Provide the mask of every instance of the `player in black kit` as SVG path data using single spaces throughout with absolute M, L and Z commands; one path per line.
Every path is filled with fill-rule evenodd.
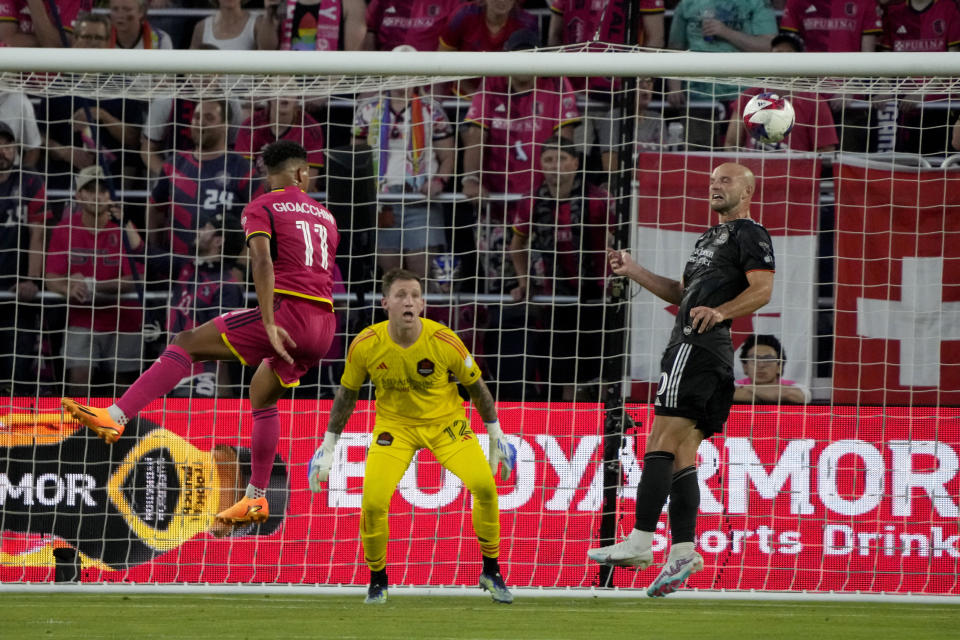
M 672 540 L 669 556 L 659 576 L 646 591 L 650 597 L 661 597 L 678 589 L 691 574 L 703 568 L 703 559 L 695 549 L 695 528 L 699 505 L 699 489 L 696 466 L 697 449 L 704 438 L 721 432 L 732 404 L 734 390 L 733 351 L 730 329 L 732 319 L 754 313 L 771 299 L 775 264 L 771 239 L 765 228 L 750 218 L 750 207 L 756 181 L 750 169 L 730 162 L 717 166 L 710 178 L 710 207 L 721 216 L 719 223 L 701 235 L 679 281 L 656 275 L 634 262 L 627 252 L 608 249 L 608 260 L 614 273 L 627 276 L 667 302 L 679 305 L 676 323 L 661 361 L 661 373 L 655 403 L 655 417 L 646 445 L 642 476 L 637 492 L 635 525 L 628 537 L 617 544 L 589 550 L 588 557 L 602 564 L 643 569 L 653 564 L 652 538 L 668 495 Z

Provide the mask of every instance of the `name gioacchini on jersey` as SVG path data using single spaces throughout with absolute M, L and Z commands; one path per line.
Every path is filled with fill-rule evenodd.
M 322 218 L 331 223 L 336 224 L 334 217 L 327 211 L 316 205 L 302 202 L 276 201 L 271 204 L 274 211 L 281 213 L 285 212 L 308 213 Z

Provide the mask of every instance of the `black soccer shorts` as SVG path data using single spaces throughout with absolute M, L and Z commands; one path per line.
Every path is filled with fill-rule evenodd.
M 699 429 L 709 436 L 722 431 L 732 405 L 735 386 L 732 367 L 708 350 L 684 343 L 671 346 L 665 351 L 661 361 L 661 374 L 655 402 L 655 415 L 684 417 L 695 421 Z

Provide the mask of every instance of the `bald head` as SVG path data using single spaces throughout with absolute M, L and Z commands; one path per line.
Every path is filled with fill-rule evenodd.
M 756 188 L 756 178 L 750 169 L 742 165 L 734 163 L 724 163 L 715 168 L 711 175 L 709 200 L 712 209 L 727 219 L 749 217 L 751 200 Z

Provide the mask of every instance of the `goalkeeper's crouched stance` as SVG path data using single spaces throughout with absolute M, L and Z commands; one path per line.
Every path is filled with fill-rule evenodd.
M 507 480 L 516 462 L 516 448 L 505 440 L 497 418 L 494 402 L 469 351 L 455 333 L 442 324 L 419 317 L 424 308 L 421 283 L 414 273 L 396 268 L 383 276 L 381 301 L 389 320 L 366 327 L 353 341 L 347 352 L 345 370 L 331 410 L 325 439 L 312 458 L 309 471 L 310 489 L 318 493 L 330 474 L 336 443 L 356 405 L 360 389 L 369 374 L 376 391 L 376 421 L 366 462 L 362 504 L 361 537 L 371 576 L 366 603 L 385 603 L 388 589 L 386 562 L 389 504 L 397 485 L 418 449 L 428 448 L 444 467 L 459 477 L 474 499 L 472 522 L 480 544 L 483 562 L 479 583 L 497 603 L 512 603 L 513 597 L 504 582 L 498 562 L 500 530 L 497 490 L 493 475 L 501 465 L 501 477 Z M 469 424 L 452 374 L 464 385 L 486 425 L 490 440 L 490 455 L 486 458 Z

